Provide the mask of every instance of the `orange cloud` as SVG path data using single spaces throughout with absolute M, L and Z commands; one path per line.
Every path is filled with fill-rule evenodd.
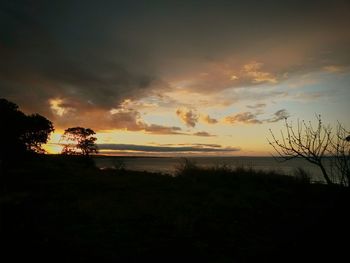
M 213 137 L 216 135 L 213 135 L 207 132 L 203 131 L 199 132 L 197 132 L 192 135 L 206 137 Z
M 55 98 L 57 99 L 50 99 L 49 101 L 50 107 L 53 112 L 59 116 L 62 116 L 68 112 L 71 108 L 64 107 L 63 102 L 63 100 L 59 98 Z
M 62 99 L 53 99 L 50 100 L 52 111 L 55 111 L 54 121 L 59 124 L 58 127 L 64 129 L 68 127 L 77 125 L 91 128 L 96 131 L 111 130 L 143 131 L 147 133 L 158 134 L 183 134 L 180 127 L 166 126 L 155 124 L 151 124 L 147 123 L 143 120 L 140 112 L 134 109 L 128 108 L 130 101 L 124 101 L 119 107 L 108 110 L 92 107 L 94 106 L 88 107 L 80 105 L 71 106 L 72 103 L 68 104 Z
M 259 120 L 258 120 L 256 115 L 250 112 L 242 112 L 244 113 L 239 113 L 233 116 L 229 116 L 225 118 L 225 122 L 227 123 L 234 124 L 238 122 L 249 124 L 260 124 L 263 122 Z
M 205 115 L 204 117 L 203 115 L 201 119 L 206 123 L 210 124 L 214 124 L 218 123 L 218 120 L 214 118 L 212 118 L 208 115 Z
M 191 127 L 195 127 L 195 126 L 198 121 L 199 116 L 198 115 L 195 111 L 196 110 L 183 108 L 181 109 L 177 109 L 176 112 L 177 116 L 188 126 Z
M 244 65 L 242 71 L 242 75 L 252 81 L 252 83 L 273 83 L 271 84 L 277 83 L 277 78 L 273 74 L 268 72 L 262 71 L 263 63 L 259 63 L 259 62 L 254 61 L 252 62 Z

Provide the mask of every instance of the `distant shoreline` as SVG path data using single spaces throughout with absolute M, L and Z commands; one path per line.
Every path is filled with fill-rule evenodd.
M 244 156 L 246 155 L 238 156 L 209 156 L 185 156 L 187 155 L 181 156 L 161 156 L 139 155 L 130 155 L 132 156 L 124 155 L 107 155 L 100 154 L 96 155 L 90 155 L 91 158 L 123 158 L 127 159 L 140 158 L 162 159 L 166 158 L 173 159 L 181 159 L 212 158 L 221 158 L 225 159 L 232 158 L 264 158 L 281 159 L 281 161 L 286 162 L 291 161 L 289 160 L 284 160 L 284 157 L 277 156 Z M 82 155 L 68 155 L 56 154 L 49 153 L 42 155 L 44 156 L 48 156 L 57 157 L 61 156 L 78 157 Z M 304 160 L 304 158 L 300 157 L 296 157 L 292 159 L 290 160 Z M 324 159 L 332 158 L 332 156 L 325 156 Z

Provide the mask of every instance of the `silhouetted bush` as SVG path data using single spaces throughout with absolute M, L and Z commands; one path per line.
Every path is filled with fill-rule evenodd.
M 194 161 L 187 158 L 182 158 L 178 164 L 175 168 L 175 176 L 178 177 L 194 176 L 198 174 L 202 169 L 199 167 L 197 165 Z
M 301 182 L 309 184 L 310 182 L 311 184 L 311 176 L 306 170 L 301 167 L 297 167 L 299 168 L 296 168 L 294 172 L 294 176 L 296 179 L 297 180 Z

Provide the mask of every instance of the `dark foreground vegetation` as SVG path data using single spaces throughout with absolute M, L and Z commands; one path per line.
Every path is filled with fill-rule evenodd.
M 72 156 L 43 156 L 27 162 L 22 162 L 9 168 L 1 177 L 4 187 L 1 191 L 0 203 L 1 221 L 1 259 L 8 258 L 7 262 L 31 259 L 48 262 L 84 262 L 92 260 L 96 262 L 278 262 L 315 262 L 320 259 L 335 263 L 348 254 L 349 224 L 349 189 L 319 184 L 310 184 L 305 176 L 295 178 L 271 173 L 256 172 L 243 169 L 232 170 L 225 167 L 214 168 L 207 170 L 200 169 L 188 162 L 181 166 L 176 177 L 150 173 L 119 170 L 98 170 L 84 158 Z

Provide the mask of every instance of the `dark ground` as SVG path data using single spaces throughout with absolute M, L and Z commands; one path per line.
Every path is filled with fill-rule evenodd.
M 0 250 L 2 262 L 33 259 L 37 262 L 75 262 L 92 260 L 98 262 L 138 262 L 142 261 L 167 262 L 297 262 L 311 261 L 346 262 L 349 249 L 349 190 L 318 184 L 311 184 L 305 179 L 297 179 L 272 173 L 255 172 L 242 169 L 232 171 L 223 167 L 209 170 L 202 170 L 195 167 L 184 167 L 177 178 L 143 172 L 99 170 L 75 158 L 43 157 L 30 162 L 23 162 L 11 167 L 1 179 L 5 187 L 0 196 L 1 243 Z

